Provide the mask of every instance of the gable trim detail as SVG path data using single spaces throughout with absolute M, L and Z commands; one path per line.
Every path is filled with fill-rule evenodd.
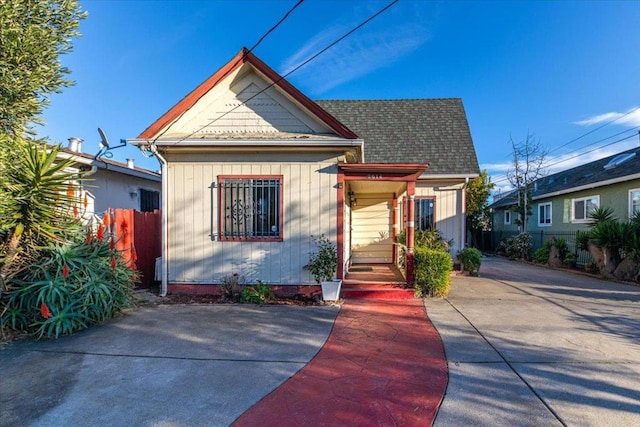
M 235 57 L 191 92 L 153 123 L 138 136 L 139 139 L 150 139 L 157 138 L 158 134 L 192 107 L 208 92 L 230 74 L 246 63 L 250 64 L 256 70 L 272 82 L 272 86 L 278 87 L 323 122 L 338 135 L 346 139 L 358 139 L 357 135 L 301 92 L 267 65 L 243 47 Z

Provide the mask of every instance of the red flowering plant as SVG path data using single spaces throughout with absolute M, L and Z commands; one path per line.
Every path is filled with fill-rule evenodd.
M 41 262 L 31 266 L 15 281 L 20 292 L 13 292 L 6 302 L 7 309 L 2 318 L 3 325 L 33 333 L 38 337 L 56 337 L 60 335 L 69 334 L 109 319 L 124 308 L 132 304 L 132 292 L 136 272 L 125 265 L 120 252 L 113 247 L 113 238 L 99 240 L 91 231 L 78 232 L 74 239 L 52 244 L 41 250 Z

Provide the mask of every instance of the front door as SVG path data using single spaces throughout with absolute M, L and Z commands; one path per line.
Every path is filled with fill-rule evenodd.
M 392 229 L 393 225 L 393 194 L 378 193 L 380 194 L 359 194 L 355 203 L 351 208 L 351 260 L 353 264 L 374 263 L 393 263 L 393 255 Z

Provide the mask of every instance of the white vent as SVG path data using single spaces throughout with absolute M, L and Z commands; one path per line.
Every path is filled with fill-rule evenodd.
M 68 148 L 69 150 L 75 152 L 82 152 L 82 144 L 83 140 L 81 138 L 75 137 L 72 137 L 68 138 L 68 143 L 69 141 Z

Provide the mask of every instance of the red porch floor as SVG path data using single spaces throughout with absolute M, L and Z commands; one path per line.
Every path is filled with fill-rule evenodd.
M 309 364 L 233 422 L 233 426 L 367 426 L 378 425 L 401 426 L 428 426 L 432 424 L 446 389 L 448 377 L 443 345 L 437 332 L 427 317 L 421 300 L 368 301 L 364 300 L 349 300 L 344 303 L 326 344 Z

